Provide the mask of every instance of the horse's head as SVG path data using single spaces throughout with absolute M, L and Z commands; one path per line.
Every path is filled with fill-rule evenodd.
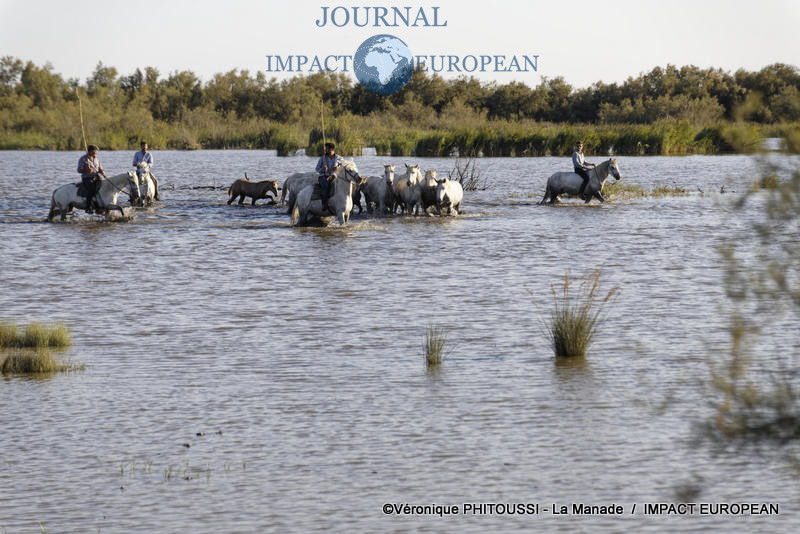
M 621 178 L 621 174 L 618 167 L 617 160 L 615 159 L 609 159 L 609 170 L 616 180 L 620 180 Z
M 436 187 L 438 182 L 437 177 L 437 170 L 425 170 L 425 185 L 432 188 Z
M 137 164 L 136 173 L 140 180 L 146 178 L 149 172 L 149 164 L 145 162 L 141 162 Z
M 412 165 L 405 164 L 406 170 L 406 185 L 410 187 L 418 183 L 422 178 L 418 164 Z
M 450 206 L 450 199 L 448 195 L 448 187 L 447 189 L 448 178 L 446 177 L 440 180 L 438 179 L 435 180 L 436 186 L 436 202 L 438 207 L 446 206 Z
M 394 177 L 395 169 L 395 165 L 389 164 L 385 164 L 384 166 L 384 170 L 385 176 L 389 181 L 393 181 Z
M 130 198 L 132 203 L 136 203 L 139 198 L 139 190 L 136 186 L 137 180 L 137 176 L 139 176 L 139 170 L 137 167 L 137 171 L 127 171 L 128 181 L 128 187 L 130 191 Z
M 356 165 L 353 160 L 344 160 L 337 170 L 336 173 L 337 178 L 350 182 L 357 186 L 362 184 L 365 180 L 359 173 Z

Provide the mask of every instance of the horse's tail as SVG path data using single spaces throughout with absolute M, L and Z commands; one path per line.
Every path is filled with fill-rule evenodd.
M 55 192 L 55 190 L 51 196 L 51 203 L 50 210 L 48 216 L 48 221 L 52 221 L 54 217 L 56 212 Z
M 540 205 L 545 203 L 547 199 L 551 193 L 551 191 L 549 183 L 546 185 L 546 189 L 544 195 L 542 199 L 539 203 Z
M 299 220 L 300 214 L 299 210 L 299 206 L 297 202 L 295 202 L 295 204 L 292 210 L 291 222 L 292 226 L 296 226 Z
M 154 199 L 156 201 L 160 201 L 159 187 L 159 183 L 157 179 L 153 174 L 149 172 L 149 177 L 153 180 L 155 188 Z
M 284 182 L 281 188 L 281 198 L 280 205 L 283 206 L 285 205 L 286 196 L 288 188 L 287 185 L 287 181 L 284 181 Z

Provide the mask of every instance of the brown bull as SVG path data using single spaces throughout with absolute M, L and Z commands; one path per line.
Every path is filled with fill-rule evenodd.
M 269 198 L 274 204 L 278 194 L 277 180 L 267 180 L 256 182 L 252 182 L 245 178 L 236 180 L 230 187 L 228 191 L 230 197 L 227 203 L 229 206 L 238 195 L 240 197 L 238 204 L 242 206 L 245 197 L 252 197 L 252 206 L 255 206 L 257 199 L 264 199 Z M 275 197 L 268 197 L 269 192 L 273 193 Z

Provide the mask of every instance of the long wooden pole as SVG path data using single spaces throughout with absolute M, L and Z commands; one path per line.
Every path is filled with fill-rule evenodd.
M 321 116 L 322 127 L 323 145 L 323 158 L 325 158 L 325 152 L 326 138 L 325 134 L 324 115 L 324 100 L 321 100 L 320 104 Z M 327 173 L 327 164 L 325 164 L 325 170 Z M 326 159 L 323 160 L 327 163 Z
M 88 147 L 86 139 L 85 132 L 84 123 L 82 113 L 82 104 L 79 93 L 76 87 L 76 93 L 79 103 L 79 111 L 81 127 L 84 146 L 85 151 L 88 153 Z

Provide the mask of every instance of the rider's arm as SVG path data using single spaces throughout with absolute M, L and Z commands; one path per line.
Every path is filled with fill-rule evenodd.
M 321 156 L 316 166 L 316 171 L 317 173 L 321 173 L 323 172 L 324 164 L 324 156 Z

